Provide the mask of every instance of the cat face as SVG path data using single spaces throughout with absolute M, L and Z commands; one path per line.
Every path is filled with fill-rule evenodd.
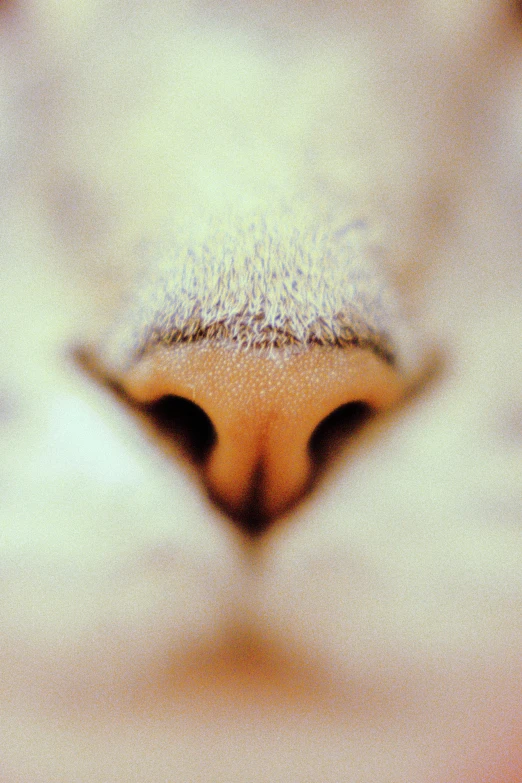
M 517 781 L 521 775 L 520 379 L 520 132 L 519 43 L 514 10 L 506 3 L 376 3 L 198 2 L 51 5 L 43 0 L 3 8 L 2 92 L 4 178 L 2 224 L 5 246 L 0 308 L 5 347 L 0 363 L 0 624 L 1 780 L 11 781 L 320 780 L 352 783 Z M 182 405 L 164 407 L 169 394 Z

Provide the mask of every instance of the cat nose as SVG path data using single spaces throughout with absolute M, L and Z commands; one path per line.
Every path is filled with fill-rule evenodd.
M 208 416 L 214 430 L 214 442 L 200 467 L 212 496 L 232 515 L 244 515 L 254 502 L 263 518 L 272 518 L 296 502 L 306 490 L 314 474 L 314 460 L 311 448 L 312 437 L 333 412 L 351 403 L 360 403 L 370 410 L 378 411 L 392 406 L 404 392 L 404 381 L 388 361 L 367 348 L 312 346 L 296 352 L 275 349 L 271 351 L 249 350 L 232 345 L 197 343 L 168 347 L 160 346 L 140 360 L 125 377 L 125 389 L 139 403 L 150 404 L 169 397 L 183 398 L 198 406 Z

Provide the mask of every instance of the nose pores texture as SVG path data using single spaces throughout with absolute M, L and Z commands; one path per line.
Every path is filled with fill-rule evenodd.
M 256 213 L 240 218 L 200 221 L 149 249 L 145 276 L 106 339 L 100 354 L 109 373 L 135 402 L 149 404 L 165 398 L 183 398 L 199 406 L 209 418 L 216 438 L 200 468 L 212 496 L 232 514 L 248 514 L 254 503 L 262 517 L 269 519 L 296 501 L 310 484 L 314 466 L 309 443 L 318 426 L 342 405 L 363 404 L 369 411 L 387 408 L 401 396 L 413 354 L 411 338 L 396 301 L 375 266 L 369 228 L 362 220 L 350 223 L 324 215 L 310 219 L 284 205 L 272 214 Z

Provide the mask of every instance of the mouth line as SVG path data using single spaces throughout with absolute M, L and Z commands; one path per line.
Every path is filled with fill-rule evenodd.
M 264 717 L 269 720 L 277 715 L 296 714 L 351 720 L 374 712 L 392 714 L 397 709 L 396 696 L 381 684 L 373 684 L 365 677 L 339 675 L 336 670 L 302 649 L 293 649 L 291 642 L 277 641 L 247 628 L 238 627 L 230 629 L 204 646 L 187 649 L 186 655 L 170 660 L 168 652 L 135 676 L 104 685 L 101 692 L 98 688 L 92 707 L 98 719 L 104 712 L 104 705 L 110 714 L 117 703 L 121 717 L 145 714 L 148 719 L 170 720 L 173 710 L 178 714 L 181 707 L 186 718 L 204 722 L 220 719 L 236 721 L 241 715 L 255 714 L 257 719 Z M 89 712 L 89 694 L 82 692 L 83 715 Z M 77 700 L 74 687 L 68 697 Z M 64 707 L 67 701 L 67 693 L 62 693 Z

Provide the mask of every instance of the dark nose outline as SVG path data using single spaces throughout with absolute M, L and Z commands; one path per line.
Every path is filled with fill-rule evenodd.
M 305 351 L 250 352 L 235 346 L 201 343 L 175 347 L 158 347 L 126 373 L 123 385 L 130 398 L 142 405 L 148 406 L 168 397 L 184 399 L 204 411 L 214 434 L 205 459 L 200 462 L 200 470 L 212 496 L 233 516 L 244 517 L 255 496 L 260 515 L 270 520 L 295 503 L 307 489 L 315 471 L 311 445 L 312 437 L 322 422 L 343 406 L 358 404 L 374 412 L 393 406 L 404 392 L 404 380 L 392 366 L 367 349 L 355 347 L 341 349 L 314 346 Z

